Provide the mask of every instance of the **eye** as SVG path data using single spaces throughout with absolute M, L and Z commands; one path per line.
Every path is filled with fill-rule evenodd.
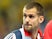
M 34 18 L 34 16 L 33 15 L 29 15 L 29 18 Z
M 27 17 L 25 13 L 24 15 L 22 16 L 26 18 Z

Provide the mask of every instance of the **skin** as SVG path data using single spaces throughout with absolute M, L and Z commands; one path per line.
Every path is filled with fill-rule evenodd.
M 36 13 L 38 13 L 38 10 L 34 7 L 30 9 L 26 9 L 24 6 L 23 13 L 23 26 L 26 31 L 30 32 L 33 36 L 31 36 L 36 38 L 38 31 L 38 30 L 40 23 L 42 23 L 44 19 L 44 17 L 42 16 L 40 16 Z M 35 36 L 35 34 L 36 34 L 36 35 Z

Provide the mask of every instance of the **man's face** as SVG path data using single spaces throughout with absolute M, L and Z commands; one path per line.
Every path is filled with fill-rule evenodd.
M 25 30 L 30 31 L 35 29 L 38 28 L 39 24 L 40 24 L 39 21 L 39 16 L 37 14 L 38 12 L 36 8 L 26 9 L 25 7 L 23 10 L 23 26 Z

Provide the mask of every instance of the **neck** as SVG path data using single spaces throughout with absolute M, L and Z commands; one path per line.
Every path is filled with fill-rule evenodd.
M 34 30 L 31 35 L 32 39 L 36 39 L 37 38 L 38 30 L 38 28 L 35 32 Z

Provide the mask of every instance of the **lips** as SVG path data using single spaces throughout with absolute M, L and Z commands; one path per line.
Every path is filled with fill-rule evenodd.
M 25 26 L 33 26 L 30 24 L 25 24 Z

